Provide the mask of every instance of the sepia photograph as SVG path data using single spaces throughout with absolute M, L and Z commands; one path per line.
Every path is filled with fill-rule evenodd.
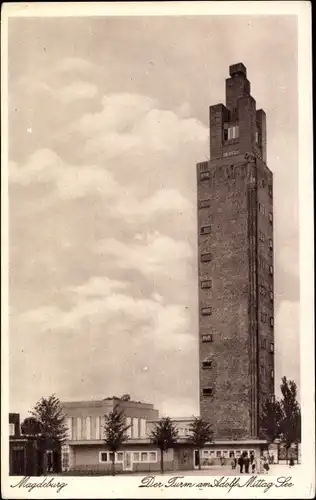
M 2 432 L 5 442 L 1 455 L 6 485 L 4 498 L 90 498 L 206 497 L 240 494 L 254 498 L 315 494 L 313 300 L 312 233 L 313 229 L 310 2 L 287 2 L 277 2 L 265 13 L 266 2 L 238 2 L 201 2 L 168 2 L 88 4 L 62 4 L 7 4 L 3 34 L 2 119 L 5 141 L 2 151 L 2 240 L 6 249 L 3 256 L 2 359 Z

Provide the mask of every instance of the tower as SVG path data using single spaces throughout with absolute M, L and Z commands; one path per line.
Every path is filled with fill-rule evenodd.
M 260 436 L 260 412 L 266 399 L 274 397 L 274 338 L 273 245 L 273 177 L 266 164 L 266 116 L 263 110 L 256 110 L 256 101 L 251 95 L 251 87 L 244 64 L 238 63 L 229 67 L 230 77 L 226 79 L 226 105 L 218 104 L 209 107 L 210 133 L 210 160 L 197 164 L 198 240 L 199 334 L 200 415 L 212 423 L 215 439 L 254 439 Z

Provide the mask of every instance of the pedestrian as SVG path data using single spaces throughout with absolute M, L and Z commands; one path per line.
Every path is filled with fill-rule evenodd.
M 244 457 L 244 461 L 245 473 L 248 474 L 249 472 L 250 458 L 249 460 L 248 454 L 249 453 L 245 452 Z
M 236 469 L 236 458 L 232 458 L 231 463 L 232 470 Z
M 225 464 L 225 459 L 222 455 L 220 459 L 221 466 L 224 466 Z
M 238 460 L 238 464 L 240 467 L 240 473 L 243 473 L 243 468 L 244 464 L 243 457 L 244 459 L 243 453 L 242 453 L 239 458 Z
M 264 473 L 268 473 L 268 472 L 270 468 L 267 457 L 264 457 L 263 467 L 264 471 Z
M 294 458 L 291 456 L 289 460 L 289 467 L 293 467 L 294 465 Z
M 255 465 L 255 457 L 253 451 L 251 451 L 250 454 L 250 463 L 252 471 L 254 471 Z

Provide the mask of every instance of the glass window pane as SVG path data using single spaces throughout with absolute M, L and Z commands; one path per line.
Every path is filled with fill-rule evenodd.
M 141 461 L 144 462 L 142 461 L 147 461 L 148 459 L 148 457 L 147 452 L 141 452 Z
M 149 459 L 151 462 L 155 462 L 156 460 L 156 452 L 150 452 L 149 455 Z
M 139 452 L 134 452 L 133 455 L 133 461 L 135 462 L 139 462 Z

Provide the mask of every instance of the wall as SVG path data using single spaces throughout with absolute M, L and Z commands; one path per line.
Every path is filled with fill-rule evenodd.
M 220 166 L 217 162 L 210 162 L 209 167 L 211 178 L 206 181 L 200 181 L 198 167 L 198 201 L 209 199 L 209 208 L 198 210 L 198 227 L 211 224 L 211 233 L 205 236 L 199 234 L 198 241 L 199 257 L 199 273 L 200 281 L 211 278 L 213 288 L 205 290 L 199 287 L 199 303 L 200 309 L 211 305 L 213 313 L 209 316 L 202 316 L 200 311 L 200 415 L 211 422 L 216 438 L 242 438 L 250 436 L 249 401 L 249 372 L 248 327 L 249 272 L 248 253 L 248 216 L 247 193 L 247 165 L 242 157 L 223 160 Z M 213 387 L 215 396 L 204 398 L 202 390 L 207 387 Z M 202 361 L 209 357 L 212 361 L 212 368 L 207 370 L 202 369 Z M 201 263 L 201 253 L 211 253 L 212 259 L 209 263 Z M 213 335 L 213 342 L 202 342 L 202 336 L 209 333 Z M 238 168 L 230 169 L 230 164 L 238 161 Z

